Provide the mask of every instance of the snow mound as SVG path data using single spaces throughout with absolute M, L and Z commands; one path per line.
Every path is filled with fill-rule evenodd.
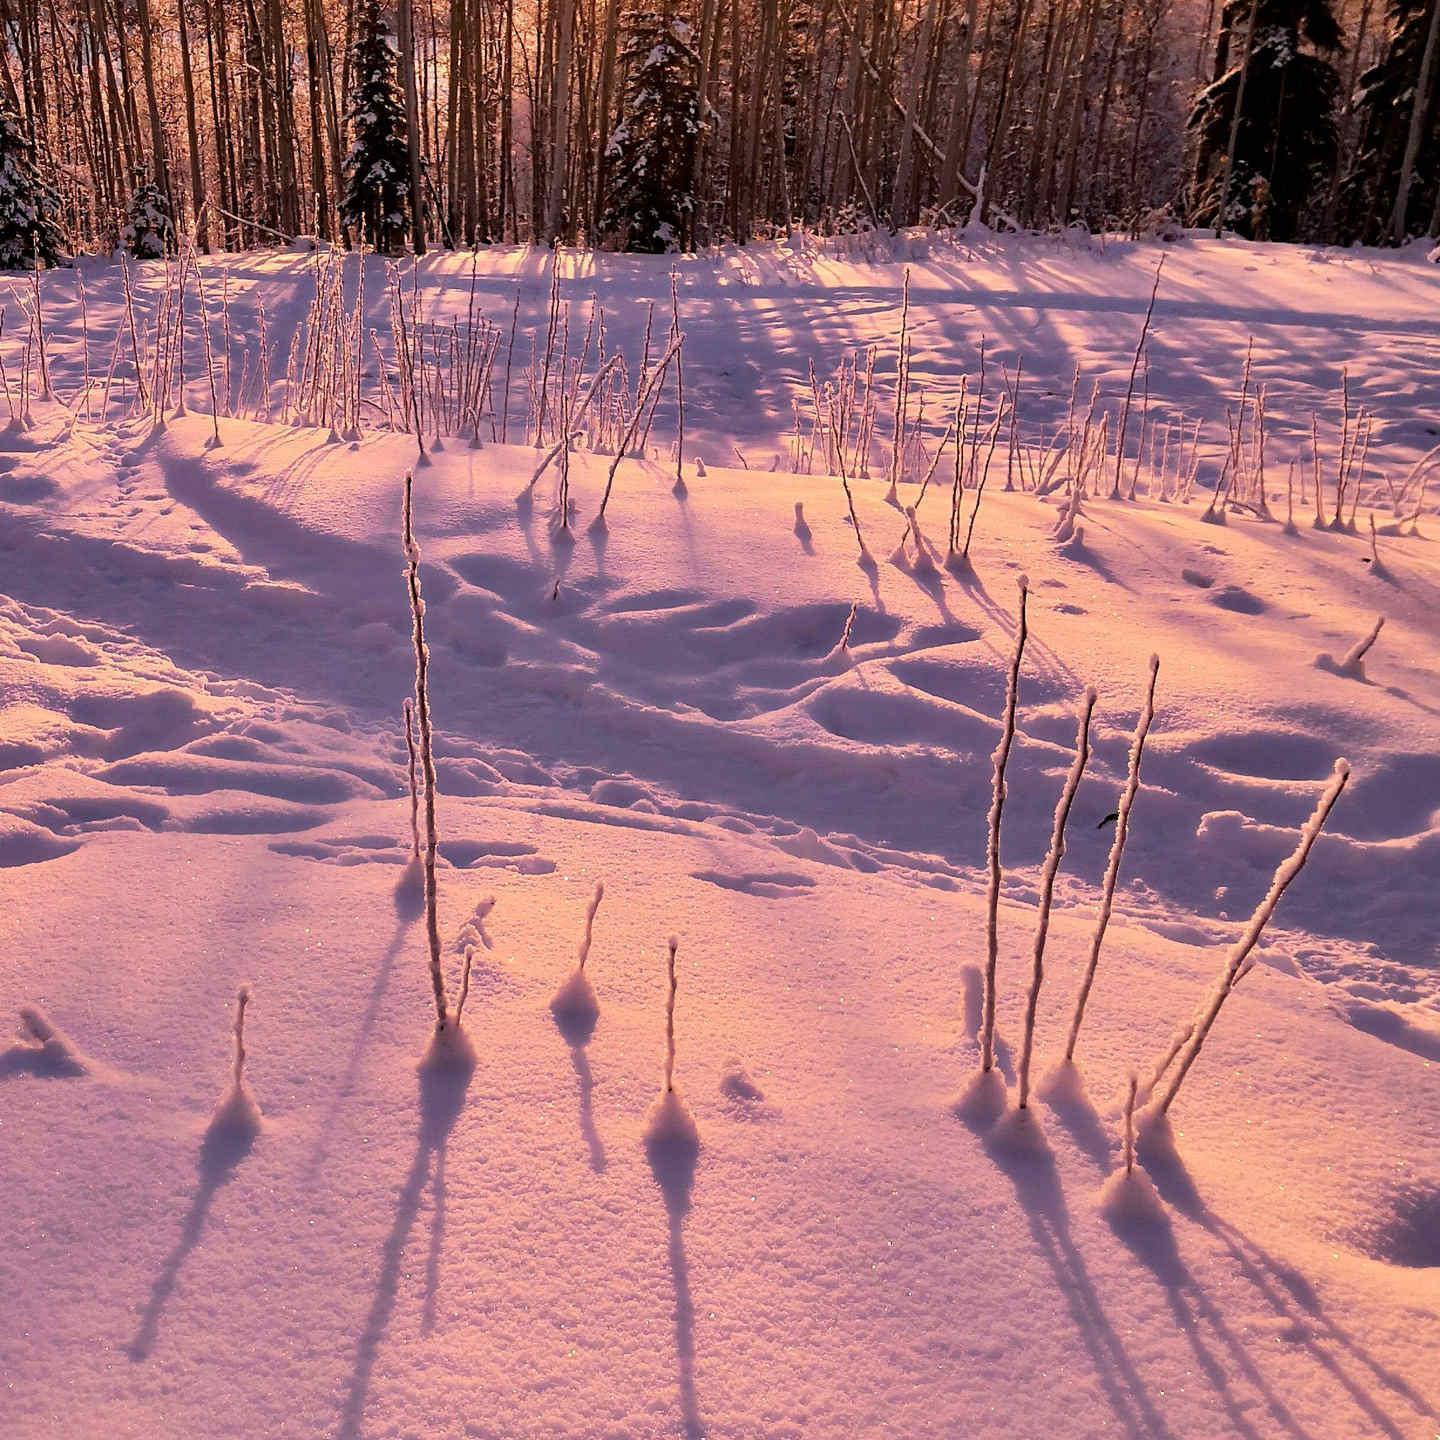
M 1099 1210 L 1115 1229 L 1124 1230 L 1168 1225 L 1169 1219 L 1163 1203 L 1144 1167 L 1138 1164 L 1131 1170 L 1119 1169 L 1107 1179 L 1099 1191 Z

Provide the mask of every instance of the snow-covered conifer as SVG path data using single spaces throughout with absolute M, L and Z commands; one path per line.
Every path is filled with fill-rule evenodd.
M 663 253 L 690 247 L 696 200 L 691 188 L 693 157 L 703 121 L 698 90 L 699 58 L 693 46 L 691 25 L 673 10 L 641 6 L 627 16 L 622 61 L 625 71 L 623 117 L 607 140 L 608 200 L 601 229 L 630 252 Z
M 1440 201 L 1440 0 L 1389 0 L 1387 7 L 1387 37 L 1377 62 L 1361 76 L 1357 106 L 1362 131 L 1346 186 L 1349 214 L 1346 224 L 1354 238 L 1369 240 L 1400 237 L 1419 232 Z
M 377 0 L 364 0 L 357 16 L 352 58 L 353 83 L 349 114 L 354 140 L 344 163 L 344 189 L 340 205 L 340 221 L 381 254 L 394 254 L 401 249 L 407 227 L 407 211 L 411 199 L 404 105 L 396 80 L 396 63 L 385 18 Z
M 165 194 L 152 180 L 138 182 L 129 200 L 120 234 L 121 246 L 127 254 L 137 259 L 161 259 L 174 248 L 174 228 Z
M 1296 238 L 1337 154 L 1336 103 L 1341 81 L 1332 60 L 1342 47 L 1342 34 L 1331 0 L 1228 0 L 1222 10 L 1212 83 L 1198 94 L 1188 125 L 1198 136 L 1193 178 L 1192 211 L 1197 223 L 1231 228 L 1251 238 L 1285 241 Z
M 53 188 L 42 179 L 33 161 L 29 137 L 14 110 L 0 97 L 0 271 L 26 269 L 38 263 L 46 267 L 60 263 L 66 249 L 57 222 L 59 199 Z

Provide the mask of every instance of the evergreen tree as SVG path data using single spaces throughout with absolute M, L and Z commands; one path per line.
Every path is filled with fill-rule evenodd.
M 128 204 L 125 222 L 121 229 L 121 244 L 127 253 L 138 259 L 161 259 L 173 246 L 174 231 L 165 194 L 154 181 L 144 181 L 136 185 Z
M 693 158 L 702 127 L 698 89 L 699 64 L 688 23 L 671 12 L 640 8 L 626 17 L 623 56 L 625 71 L 623 117 L 607 143 L 609 194 L 602 228 L 627 250 L 655 254 L 688 247 L 692 242 L 695 202 L 693 191 Z
M 1191 207 L 1195 223 L 1226 226 L 1256 239 L 1289 240 L 1296 238 L 1317 195 L 1323 193 L 1322 176 L 1335 164 L 1337 151 L 1336 102 L 1341 82 L 1332 60 L 1341 48 L 1341 33 L 1331 0 L 1227 0 L 1222 12 L 1213 82 L 1198 94 L 1188 124 L 1197 137 Z
M 395 253 L 403 247 L 410 196 L 409 163 L 404 105 L 396 80 L 396 62 L 378 0 L 364 0 L 357 16 L 352 61 L 355 84 L 351 93 L 349 116 L 354 140 L 344 163 L 345 186 L 340 208 L 341 222 L 381 253 Z
M 26 269 L 38 263 L 47 266 L 59 264 L 66 250 L 57 222 L 60 202 L 54 189 L 42 180 L 32 161 L 28 138 L 15 112 L 0 97 L 0 271 Z
M 1420 97 L 1419 147 L 1415 154 L 1402 231 L 1413 234 L 1423 231 L 1432 214 L 1440 216 L 1440 57 L 1433 53 L 1432 27 L 1440 24 L 1440 0 L 1390 0 L 1387 10 L 1388 34 L 1383 56 L 1361 77 L 1358 104 L 1362 130 L 1353 168 L 1346 182 L 1347 214 L 1346 231 L 1354 238 L 1377 241 L 1389 235 L 1428 43 L 1432 46 L 1428 94 Z

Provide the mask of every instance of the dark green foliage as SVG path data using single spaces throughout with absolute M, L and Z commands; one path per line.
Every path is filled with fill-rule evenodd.
M 1341 32 L 1329 0 L 1229 0 L 1222 12 L 1213 82 L 1199 93 L 1188 124 L 1197 137 L 1190 209 L 1196 224 L 1225 226 L 1255 239 L 1292 240 L 1303 234 L 1316 197 L 1324 194 L 1324 178 L 1337 162 L 1336 109 L 1340 80 L 1332 59 L 1341 49 Z M 1226 188 L 1227 153 L 1242 82 L 1242 69 L 1246 69 L 1233 165 Z M 1254 37 L 1247 68 L 1243 63 L 1253 7 Z
M 693 189 L 694 160 L 701 124 L 698 84 L 699 64 L 688 23 L 672 12 L 640 8 L 626 17 L 622 63 L 625 70 L 623 120 L 608 139 L 608 202 L 601 229 L 626 250 L 655 253 L 688 248 L 692 238 L 695 204 Z
M 349 116 L 354 139 L 344 164 L 344 189 L 340 209 L 341 223 L 353 230 L 361 240 L 382 253 L 396 253 L 404 246 L 410 190 L 406 124 L 403 103 L 396 80 L 396 60 L 389 44 L 389 32 L 377 0 L 365 0 L 358 11 L 351 67 L 356 80 L 350 98 Z
M 173 249 L 174 231 L 165 194 L 152 180 L 138 183 L 130 199 L 120 237 L 122 246 L 128 254 L 138 259 L 160 259 Z
M 1358 100 L 1361 134 L 1355 162 L 1346 184 L 1346 229 L 1350 237 L 1370 241 L 1388 238 L 1427 38 L 1439 0 L 1391 0 L 1387 8 L 1388 34 L 1382 58 L 1361 77 Z M 1409 235 L 1422 233 L 1440 205 L 1440 74 L 1431 78 L 1428 100 L 1422 116 L 1419 150 L 1415 158 L 1404 228 Z
M 50 267 L 61 262 L 66 249 L 57 221 L 59 202 L 56 192 L 40 176 L 31 159 L 29 140 L 17 116 L 4 100 L 0 98 L 0 272 L 27 269 L 37 264 Z

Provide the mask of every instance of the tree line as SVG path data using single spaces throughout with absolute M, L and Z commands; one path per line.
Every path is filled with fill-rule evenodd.
M 23 265 L 116 246 L 155 256 L 189 234 L 200 248 L 244 249 L 303 234 L 390 251 L 520 240 L 660 251 L 815 229 L 828 232 L 971 221 L 1012 228 L 1152 231 L 1190 223 L 1279 240 L 1394 242 L 1440 231 L 1440 0 L 525 0 L 0 0 L 0 265 Z

